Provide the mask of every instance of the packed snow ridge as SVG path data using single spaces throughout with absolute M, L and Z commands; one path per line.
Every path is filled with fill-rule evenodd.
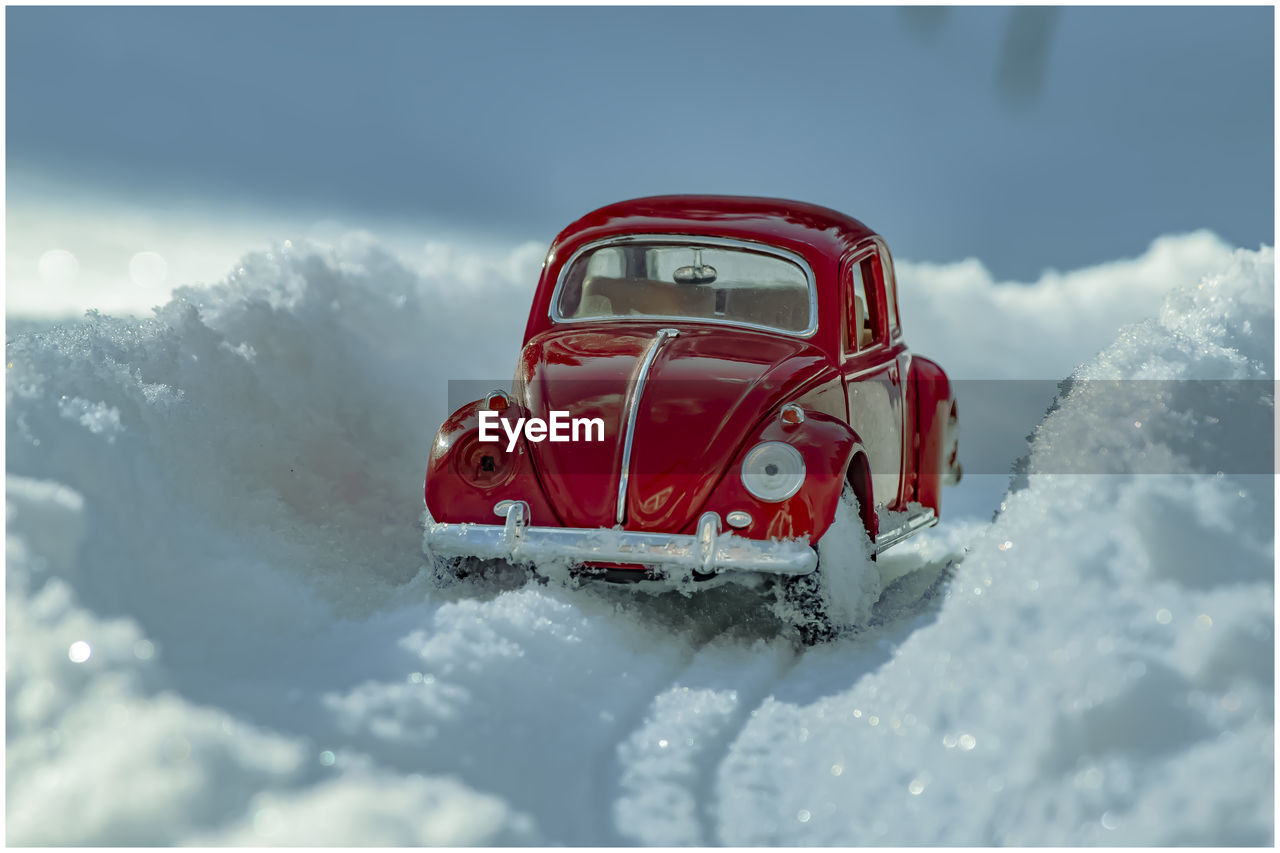
M 1110 844 L 1271 844 L 1273 839 L 1273 476 L 1217 476 L 1203 438 L 1230 385 L 1200 382 L 1120 403 L 1077 382 L 1036 430 L 1023 486 L 1007 493 L 997 516 L 951 518 L 881 564 L 892 581 L 865 628 L 828 645 L 801 650 L 751 592 L 728 586 L 689 597 L 530 582 L 518 572 L 438 591 L 427 583 L 420 546 L 421 479 L 427 448 L 445 408 L 446 379 L 510 375 L 530 282 L 502 271 L 471 285 L 446 268 L 424 275 L 367 240 L 253 255 L 223 284 L 181 290 L 148 321 L 97 316 L 7 343 L 7 841 L 11 844 Z M 1232 251 L 1208 234 L 1158 240 L 1143 257 L 1020 286 L 993 283 L 976 262 L 937 268 L 902 263 L 904 325 L 914 345 L 962 376 L 999 376 L 1009 362 L 1076 378 L 1273 379 L 1273 250 Z M 1020 317 L 1004 361 L 947 326 L 947 303 Z M 1110 459 L 1109 474 L 1061 474 L 1064 455 Z M 1172 454 L 1191 475 L 1140 474 L 1137 462 Z M 1159 432 L 1133 426 L 1144 406 L 1174 415 Z

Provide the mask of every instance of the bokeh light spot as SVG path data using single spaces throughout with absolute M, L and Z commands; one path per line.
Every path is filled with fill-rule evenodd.
M 159 287 L 166 283 L 168 276 L 168 265 L 164 258 L 158 253 L 151 251 L 143 251 L 135 254 L 129 262 L 129 272 L 131 280 L 139 287 L 146 288 Z
M 39 276 L 44 283 L 51 284 L 69 284 L 75 280 L 79 271 L 79 262 L 75 255 L 67 250 L 56 249 L 44 252 L 40 257 L 38 263 Z

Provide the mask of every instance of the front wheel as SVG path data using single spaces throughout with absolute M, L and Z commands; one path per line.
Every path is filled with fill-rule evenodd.
M 858 499 L 852 488 L 846 484 L 837 507 L 835 520 L 817 544 L 818 566 L 811 574 L 783 579 L 778 588 L 775 611 L 783 621 L 795 627 L 804 645 L 813 645 L 833 639 L 844 629 L 865 624 L 869 621 L 872 608 L 882 592 L 881 577 L 875 561 L 871 542 L 860 516 Z

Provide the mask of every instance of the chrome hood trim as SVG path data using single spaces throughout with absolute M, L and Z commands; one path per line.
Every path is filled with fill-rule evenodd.
M 656 336 L 646 351 L 637 373 L 633 387 L 625 406 L 625 429 L 620 471 L 615 519 L 618 524 L 625 522 L 627 492 L 630 475 L 632 449 L 639 404 L 651 366 L 664 341 L 678 336 L 678 330 L 671 328 L 664 328 L 659 330 Z

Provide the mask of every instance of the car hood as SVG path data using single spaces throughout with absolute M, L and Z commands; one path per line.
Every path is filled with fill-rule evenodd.
M 820 349 L 804 340 L 741 330 L 693 328 L 667 339 L 658 347 L 637 405 L 624 528 L 678 533 L 692 527 L 706 500 L 744 442 L 768 411 L 773 411 L 832 368 Z M 527 442 L 539 480 L 562 524 L 575 527 L 611 527 L 616 524 L 617 496 L 626 427 L 626 401 L 642 362 L 660 327 L 656 325 L 622 331 L 601 326 L 557 329 L 531 339 L 522 352 L 516 390 L 533 417 L 549 418 L 552 411 L 564 411 L 571 417 L 600 418 L 604 424 L 604 441 Z

